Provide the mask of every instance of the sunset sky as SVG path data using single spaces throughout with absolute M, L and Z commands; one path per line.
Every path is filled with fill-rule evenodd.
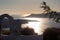
M 42 11 L 42 10 L 43 9 L 39 8 L 41 4 L 39 4 L 43 2 L 41 1 L 46 1 L 47 3 L 51 8 L 52 9 L 55 11 L 60 11 L 60 0 L 0 0 L 0 15 L 4 13 L 7 13 L 11 15 L 24 15 L 22 16 L 33 13 L 36 14 L 43 12 Z

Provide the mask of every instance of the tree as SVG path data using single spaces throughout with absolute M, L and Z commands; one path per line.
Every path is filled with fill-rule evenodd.
M 60 40 L 60 27 L 59 29 L 57 28 L 48 28 L 44 31 L 43 36 L 43 40 Z M 47 5 L 45 1 L 43 1 L 42 4 L 41 8 L 43 8 L 44 12 L 42 13 L 45 13 L 45 16 L 49 16 L 49 19 L 52 19 L 56 22 L 60 23 L 60 14 L 56 11 L 52 11 L 52 9 Z
M 31 28 L 27 28 L 29 27 L 26 28 L 22 28 L 21 30 L 21 34 L 24 35 L 34 35 L 35 33 L 33 29 Z
M 52 17 L 54 21 L 60 23 L 60 13 L 59 15 L 57 11 L 52 11 L 52 9 L 47 5 L 45 1 L 44 1 L 40 4 L 42 4 L 41 8 L 43 8 L 44 12 L 42 12 L 46 14 L 44 15 L 48 15 L 51 20 Z
M 43 40 L 60 40 L 60 29 L 54 28 L 48 28 L 44 31 L 43 36 Z
M 45 1 L 44 0 L 42 4 L 41 2 L 42 6 L 39 7 L 43 8 L 44 12 L 45 13 L 49 13 L 51 10 L 49 6 L 47 5 Z

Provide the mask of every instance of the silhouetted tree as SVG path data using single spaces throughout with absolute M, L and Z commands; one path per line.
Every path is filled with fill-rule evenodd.
M 51 20 L 52 17 L 54 21 L 60 23 L 60 14 L 57 14 L 59 13 L 55 11 L 51 11 L 53 10 L 47 5 L 45 1 L 44 1 L 40 4 L 42 4 L 41 8 L 43 8 L 44 12 L 42 12 L 46 14 L 44 15 L 48 15 Z
M 51 10 L 51 8 L 47 5 L 45 1 L 44 0 L 42 4 L 41 2 L 42 6 L 39 7 L 43 8 L 44 12 L 42 13 L 49 13 Z
M 27 28 L 22 28 L 21 30 L 21 34 L 24 35 L 34 35 L 35 33 L 33 29 L 31 28 L 25 27 Z
M 43 36 L 43 40 L 60 40 L 60 27 L 59 29 L 57 28 L 48 28 L 44 31 Z M 60 23 L 60 14 L 57 14 L 59 13 L 55 11 L 51 11 L 53 10 L 47 5 L 45 1 L 43 1 L 41 8 L 43 8 L 44 12 L 42 13 L 45 13 L 45 16 L 49 16 L 49 19 L 52 19 L 56 22 Z
M 43 36 L 43 40 L 60 40 L 60 29 L 54 28 L 48 28 L 44 31 Z

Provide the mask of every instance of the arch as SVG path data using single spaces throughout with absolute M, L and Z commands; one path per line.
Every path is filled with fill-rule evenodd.
M 0 16 L 0 18 L 1 20 L 6 17 L 7 18 L 10 20 L 13 20 L 13 16 L 12 18 L 11 16 L 7 14 L 4 14 Z

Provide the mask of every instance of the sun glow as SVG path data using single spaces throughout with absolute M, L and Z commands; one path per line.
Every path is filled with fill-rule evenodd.
M 35 33 L 39 34 L 37 35 L 42 35 L 43 33 L 43 28 L 42 30 L 43 26 L 42 28 L 43 24 L 42 26 L 43 20 L 41 20 L 38 18 L 25 18 L 23 19 L 32 20 L 37 20 L 35 21 L 28 21 L 28 23 L 27 24 L 23 24 L 22 27 L 23 28 L 30 27 L 28 28 L 33 28 Z
M 23 18 L 23 19 L 26 19 L 26 20 L 36 20 L 36 21 L 39 21 L 39 18 L 32 18 L 33 17 Z M 22 19 L 22 18 L 21 19 Z
M 35 33 L 38 33 L 38 35 L 42 33 L 39 31 L 41 31 L 40 27 L 41 29 L 41 25 L 40 22 L 28 22 L 28 25 L 29 27 L 34 29 Z
M 40 27 L 39 22 L 28 22 L 28 25 L 29 27 L 34 29 L 36 33 L 37 33 L 39 29 L 38 28 L 39 25 Z

